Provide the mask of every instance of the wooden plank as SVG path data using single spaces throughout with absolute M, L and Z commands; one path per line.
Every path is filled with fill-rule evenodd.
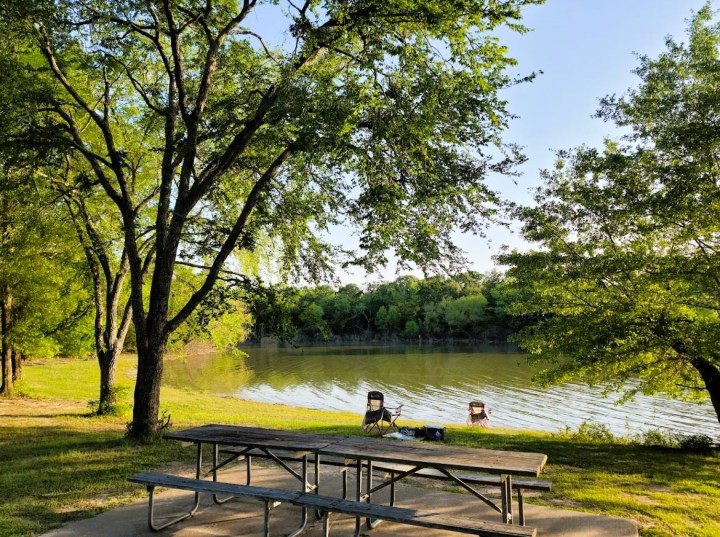
M 520 489 L 544 491 L 551 491 L 551 482 L 542 480 L 522 479 L 513 479 L 512 485 L 514 489 Z M 462 473 L 458 473 L 457 476 L 464 481 L 471 483 L 490 485 L 500 485 L 501 481 L 500 477 L 496 475 L 489 475 Z M 381 462 L 373 465 L 373 469 L 383 471 L 403 472 L 411 470 L 414 467 L 406 465 Z M 427 468 L 416 472 L 413 476 L 450 480 L 447 476 L 438 470 L 431 468 Z
M 412 509 L 347 500 L 314 494 L 293 491 L 202 480 L 154 472 L 143 472 L 130 477 L 129 481 L 148 486 L 158 486 L 211 494 L 218 494 L 252 498 L 257 500 L 286 502 L 319 510 L 364 517 L 378 518 L 389 521 L 424 527 L 440 529 L 486 537 L 532 537 L 536 535 L 535 529 L 522 526 L 452 517 L 433 513 L 422 513 Z
M 195 479 L 155 472 L 143 472 L 129 477 L 129 481 L 148 486 L 157 486 L 206 493 L 248 497 L 260 500 L 290 502 L 303 493 L 299 492 L 277 489 Z
M 426 443 L 355 437 L 347 437 L 322 448 L 321 453 L 340 457 L 369 459 L 376 461 L 434 467 L 441 467 L 500 474 L 526 475 L 538 477 L 548 459 L 546 455 L 535 453 L 504 451 Z
M 413 509 L 346 500 L 311 494 L 302 494 L 291 503 L 312 508 L 319 510 L 358 516 L 376 518 L 398 523 L 445 530 L 488 537 L 532 537 L 537 534 L 534 528 L 480 520 L 475 520 L 431 513 L 423 513 Z
M 168 433 L 163 436 L 167 439 L 172 439 L 182 441 L 198 442 L 231 446 L 260 447 L 270 449 L 284 449 L 295 451 L 315 452 L 333 441 L 337 441 L 340 437 L 336 436 L 308 434 L 279 430 L 237 426 L 211 424 L 180 431 Z
M 384 462 L 483 472 L 494 474 L 524 475 L 538 477 L 548 459 L 544 454 L 494 450 L 418 442 L 396 441 L 363 437 L 343 437 L 328 435 L 319 435 L 250 427 L 219 425 L 207 425 L 165 435 L 168 439 L 226 445 L 321 453 L 321 458 L 326 455 L 354 459 L 361 458 Z
M 513 479 L 512 485 L 515 490 L 520 489 L 542 491 L 551 491 L 551 482 L 543 480 L 525 479 Z M 489 475 L 465 473 L 458 473 L 457 476 L 468 483 L 499 486 L 501 482 L 499 475 Z M 345 469 L 351 469 L 355 467 L 352 461 L 343 457 L 320 456 L 321 464 L 341 467 Z M 383 462 L 373 463 L 374 470 L 400 472 L 409 471 L 413 466 Z M 431 468 L 425 468 L 412 475 L 420 477 L 449 480 L 447 476 L 438 470 Z M 272 453 L 285 462 L 301 462 L 302 458 L 298 456 L 296 452 L 284 451 L 276 451 Z M 244 448 L 234 447 L 229 447 L 220 449 L 220 453 L 231 454 L 242 453 Z M 258 458 L 269 458 L 266 454 L 260 451 L 251 451 L 245 454 Z M 314 454 L 307 459 L 309 463 L 314 463 Z

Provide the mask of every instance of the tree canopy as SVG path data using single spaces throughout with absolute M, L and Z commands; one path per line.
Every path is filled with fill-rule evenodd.
M 372 268 L 384 263 L 389 248 L 403 261 L 431 268 L 460 261 L 460 252 L 450 239 L 452 228 L 481 233 L 497 197 L 482 181 L 489 172 L 510 173 L 520 154 L 500 141 L 509 114 L 499 91 L 519 81 L 506 73 L 514 63 L 494 33 L 502 25 L 521 32 L 521 8 L 541 0 L 421 2 L 362 0 L 287 2 L 264 1 L 128 0 L 117 2 L 65 0 L 5 5 L 13 30 L 34 43 L 19 55 L 19 63 L 34 84 L 31 110 L 36 111 L 23 138 L 49 151 L 70 156 L 78 189 L 97 189 L 113 203 L 115 216 L 121 220 L 130 275 L 132 311 L 139 360 L 131 434 L 142 437 L 156 433 L 163 352 L 170 336 L 203 302 L 212 301 L 219 277 L 250 285 L 232 254 L 238 250 L 272 250 L 284 275 L 318 279 L 339 259 Z M 177 264 L 193 265 L 203 276 L 186 302 L 170 313 Z M 361 248 L 356 252 L 338 252 L 322 232 L 339 222 L 356 226 Z M 283 22 L 284 42 L 277 43 L 277 29 L 270 30 L 269 20 Z
M 720 421 L 720 189 L 719 177 L 720 131 L 716 122 L 720 115 L 720 27 L 713 20 L 709 6 L 695 14 L 689 25 L 687 44 L 668 38 L 665 51 L 656 58 L 641 56 L 637 72 L 641 84 L 621 98 L 613 96 L 603 99 L 597 116 L 629 130 L 621 140 L 607 142 L 602 150 L 584 147 L 561 153 L 555 169 L 545 173 L 545 185 L 537 191 L 536 206 L 518 208 L 524 236 L 542 247 L 530 252 L 514 252 L 499 256 L 499 261 L 512 266 L 509 275 L 517 280 L 521 292 L 514 311 L 538 316 L 538 323 L 521 331 L 517 340 L 536 357 L 551 361 L 544 380 L 563 380 L 577 375 L 591 382 L 608 382 L 611 389 L 650 393 L 711 400 Z
M 512 294 L 513 288 L 498 274 L 483 275 L 476 272 L 466 272 L 449 277 L 435 276 L 421 279 L 406 275 L 394 281 L 376 284 L 363 291 L 354 284 L 346 285 L 336 290 L 327 285 L 310 288 L 275 287 L 272 293 L 262 293 L 248 302 L 254 318 L 256 337 L 275 335 L 285 339 L 312 340 L 336 338 L 347 340 L 371 340 L 378 339 L 428 341 L 473 340 L 478 342 L 507 343 L 507 337 L 521 325 L 523 319 L 511 316 L 507 310 L 506 298 Z

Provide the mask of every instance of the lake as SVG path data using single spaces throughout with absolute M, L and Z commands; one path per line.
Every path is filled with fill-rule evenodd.
M 484 400 L 491 410 L 491 426 L 557 431 L 570 427 L 575 430 L 584 421 L 607 425 L 614 434 L 627 436 L 650 428 L 660 428 L 685 434 L 703 433 L 720 438 L 720 428 L 710 403 L 700 405 L 658 397 L 639 396 L 624 405 L 616 405 L 619 395 L 602 396 L 602 388 L 570 383 L 544 389 L 530 382 L 534 372 L 522 354 L 490 348 L 473 348 L 430 346 L 383 346 L 379 345 L 292 347 L 272 346 L 243 347 L 245 355 L 199 354 L 165 361 L 164 384 L 238 398 L 301 407 L 358 412 L 358 425 L 365 408 L 367 391 L 378 390 L 385 394 L 386 405 L 404 404 L 402 416 L 427 423 L 465 424 L 468 401 L 476 399 Z

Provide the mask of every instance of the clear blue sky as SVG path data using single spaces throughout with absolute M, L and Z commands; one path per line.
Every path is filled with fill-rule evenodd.
M 528 159 L 515 186 L 508 178 L 491 180 L 491 185 L 509 198 L 528 203 L 532 200 L 531 191 L 540 184 L 539 170 L 551 167 L 554 161 L 554 150 L 567 149 L 581 145 L 599 146 L 605 137 L 616 135 L 612 125 L 591 117 L 597 109 L 599 98 L 609 94 L 621 94 L 638 83 L 638 78 L 632 71 L 638 64 L 636 53 L 654 57 L 664 50 L 666 37 L 670 35 L 677 41 L 685 41 L 687 19 L 705 4 L 705 0 L 548 0 L 545 5 L 529 7 L 525 12 L 524 23 L 533 30 L 525 35 L 512 34 L 503 40 L 509 46 L 511 54 L 519 61 L 518 74 L 543 70 L 533 83 L 517 86 L 506 93 L 510 111 L 520 117 L 513 121 L 505 135 L 505 141 L 521 144 Z M 491 258 L 503 244 L 521 248 L 525 247 L 521 239 L 504 229 L 491 228 L 487 239 L 458 235 L 457 241 L 466 252 L 473 269 L 486 272 L 495 268 Z M 364 284 L 381 279 L 395 279 L 395 266 L 391 266 L 380 275 L 367 277 L 362 274 L 338 274 L 342 281 Z

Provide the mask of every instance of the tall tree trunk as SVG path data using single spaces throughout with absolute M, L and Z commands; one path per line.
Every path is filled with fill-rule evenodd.
M 117 303 L 115 297 L 109 301 L 110 307 L 107 311 L 106 321 L 101 339 L 96 338 L 96 351 L 100 372 L 100 393 L 97 411 L 98 415 L 110 414 L 114 412 L 117 402 L 117 395 L 115 387 L 115 372 L 117 360 L 124 349 L 124 342 L 130 325 L 131 313 L 130 305 L 127 305 L 118 327 L 116 311 Z
M 2 387 L 0 390 L 0 395 L 11 396 L 14 390 L 13 381 L 12 366 L 11 349 L 9 339 L 9 333 L 11 320 L 12 298 L 8 289 L 5 289 L 4 295 L 0 305 L 0 328 L 1 338 L 0 353 L 2 356 Z
M 118 347 L 116 346 L 106 350 L 97 349 L 97 354 L 100 372 L 100 390 L 97 414 L 100 415 L 111 413 L 117 402 L 116 392 L 114 387 L 115 381 L 115 366 L 117 358 L 120 353 Z
M 711 402 L 715 411 L 719 423 L 720 421 L 720 369 L 715 365 L 709 361 L 703 358 L 699 358 L 692 361 L 693 365 L 700 374 L 705 384 L 706 389 L 710 396 Z
M 13 347 L 11 352 L 12 370 L 13 381 L 18 381 L 22 379 L 22 352 L 18 351 Z
M 134 395 L 133 418 L 130 433 L 132 437 L 144 440 L 157 438 L 162 432 L 163 425 L 159 419 L 160 389 L 163 367 L 163 360 L 166 349 L 165 341 L 147 344 L 142 347 L 138 346 L 138 367 Z

